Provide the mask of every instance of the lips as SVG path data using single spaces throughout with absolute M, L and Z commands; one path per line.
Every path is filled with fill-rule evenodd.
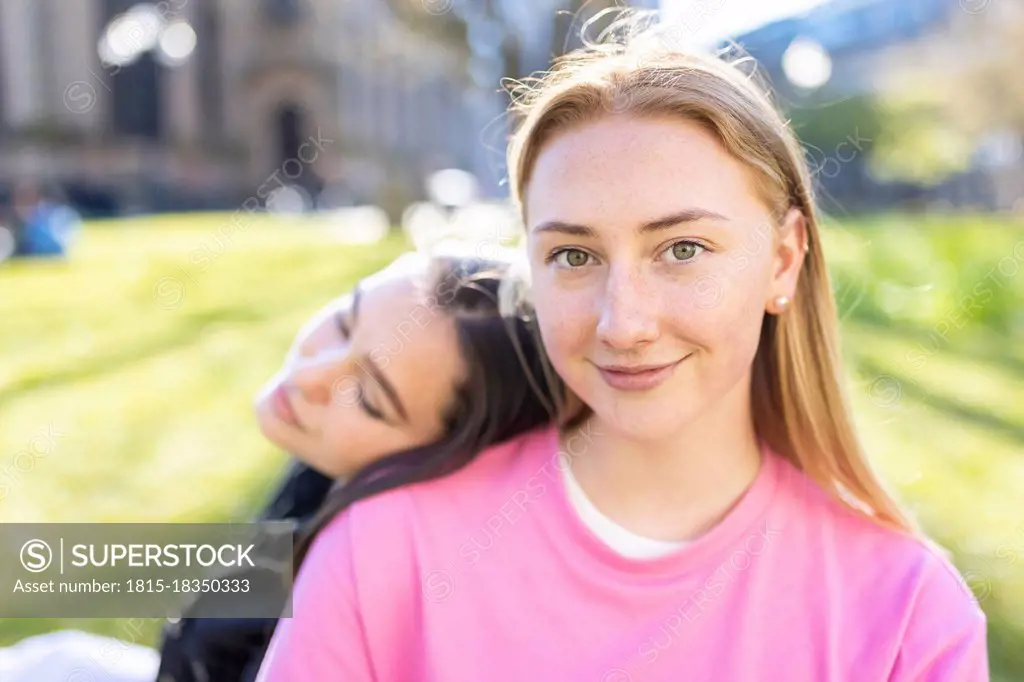
M 284 384 L 276 388 L 271 395 L 270 403 L 275 414 L 283 421 L 299 429 L 304 429 L 293 409 Z
M 687 358 L 683 358 L 674 362 L 666 364 L 652 364 L 631 366 L 615 365 L 595 365 L 604 380 L 609 386 L 617 390 L 628 391 L 637 391 L 650 390 L 661 384 L 671 376 L 677 366 Z

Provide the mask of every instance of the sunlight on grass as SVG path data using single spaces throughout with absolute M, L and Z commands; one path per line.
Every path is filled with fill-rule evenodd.
M 246 519 L 255 511 L 287 459 L 259 436 L 249 409 L 253 394 L 276 369 L 298 325 L 325 302 L 391 260 L 404 247 L 399 239 L 359 246 L 340 244 L 324 226 L 266 218 L 238 230 L 229 214 L 150 217 L 90 224 L 67 263 L 5 263 L 0 273 L 0 521 L 213 521 Z M 971 217 L 944 219 L 886 216 L 853 223 L 831 223 L 823 236 L 845 324 L 844 342 L 859 425 L 874 463 L 930 534 L 951 549 L 990 618 L 994 679 L 1024 679 L 1024 401 L 1024 274 L 1007 275 L 1024 249 L 1021 225 L 999 218 Z M 63 626 L 124 637 L 124 621 L 86 620 L 9 620 L 0 622 L 0 644 Z M 141 642 L 153 644 L 158 622 L 144 625 Z

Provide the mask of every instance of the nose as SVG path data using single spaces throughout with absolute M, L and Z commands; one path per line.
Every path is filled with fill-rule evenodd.
M 624 351 L 632 350 L 654 341 L 658 335 L 656 298 L 648 286 L 644 274 L 636 269 L 612 266 L 609 271 L 600 305 L 599 320 L 596 333 L 599 340 L 612 349 Z
M 352 363 L 347 347 L 341 346 L 323 350 L 309 357 L 298 356 L 290 364 L 286 383 L 298 390 L 306 401 L 313 404 L 326 405 L 330 402 L 335 392 L 344 381 L 345 377 L 351 375 Z

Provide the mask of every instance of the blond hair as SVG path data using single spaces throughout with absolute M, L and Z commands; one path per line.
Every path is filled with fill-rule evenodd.
M 768 91 L 733 63 L 713 54 L 666 45 L 662 26 L 651 25 L 646 16 L 629 13 L 617 19 L 596 44 L 590 44 L 557 60 L 552 69 L 541 77 L 514 85 L 513 112 L 521 118 L 507 150 L 511 196 L 525 217 L 524 195 L 540 151 L 552 137 L 573 127 L 610 116 L 675 117 L 700 124 L 720 141 L 724 148 L 750 170 L 758 192 L 777 222 L 795 206 L 806 218 L 808 249 L 792 304 L 784 316 L 767 316 L 753 365 L 752 406 L 757 434 L 774 450 L 815 480 L 825 491 L 850 508 L 878 524 L 914 535 L 918 531 L 872 470 L 857 437 L 847 399 L 838 334 L 838 318 L 819 236 L 820 232 L 809 170 L 797 139 L 770 100 Z

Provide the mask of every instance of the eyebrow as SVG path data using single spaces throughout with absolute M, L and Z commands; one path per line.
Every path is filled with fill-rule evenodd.
M 362 358 L 362 362 L 357 361 L 357 364 L 373 379 L 386 395 L 395 410 L 405 423 L 409 422 L 408 414 L 392 383 L 386 377 L 373 360 L 367 355 Z
M 362 291 L 357 283 L 353 290 L 351 308 L 351 327 L 354 328 L 357 322 L 359 309 L 362 296 Z
M 724 221 L 729 220 L 725 216 L 710 210 L 698 208 L 692 208 L 683 210 L 643 224 L 636 231 L 641 234 L 655 232 L 683 224 L 706 219 Z M 560 233 L 573 236 L 590 237 L 597 237 L 597 232 L 593 228 L 585 225 L 552 220 L 540 224 L 533 229 L 533 233 Z

